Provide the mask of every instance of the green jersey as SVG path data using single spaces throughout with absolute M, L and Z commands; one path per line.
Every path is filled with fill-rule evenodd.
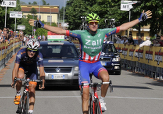
M 111 28 L 103 29 L 98 29 L 96 34 L 95 35 L 91 35 L 87 30 L 81 30 L 67 31 L 67 36 L 69 36 L 73 37 L 78 38 L 79 41 L 81 45 L 81 50 L 80 48 L 81 53 L 80 60 L 82 60 L 88 62 L 93 62 L 98 61 L 101 53 L 103 43 L 105 36 L 110 36 L 108 35 L 114 34 L 119 32 L 119 27 L 115 28 Z

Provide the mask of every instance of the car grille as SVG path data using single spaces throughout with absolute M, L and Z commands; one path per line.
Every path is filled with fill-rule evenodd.
M 100 61 L 109 61 L 107 62 L 111 61 L 111 58 L 102 58 L 104 59 L 100 59 Z
M 46 73 L 70 73 L 72 68 L 73 67 L 45 67 L 44 69 Z M 59 70 L 58 71 L 58 69 L 59 69 Z

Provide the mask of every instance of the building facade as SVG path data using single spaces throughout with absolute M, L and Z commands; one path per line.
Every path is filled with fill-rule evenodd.
M 28 14 L 30 15 L 34 15 L 30 13 L 30 12 L 32 8 L 36 9 L 37 13 L 38 14 L 36 14 L 38 18 L 42 21 L 50 23 L 54 23 L 54 21 L 57 25 L 58 21 L 59 11 L 59 6 L 55 5 L 56 6 L 52 5 L 53 6 L 47 5 L 21 5 L 21 10 L 23 14 L 23 17 L 26 18 Z

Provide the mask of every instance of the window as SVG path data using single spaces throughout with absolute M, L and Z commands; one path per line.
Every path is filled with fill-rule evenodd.
M 140 33 L 141 38 L 145 39 L 144 38 L 144 33 Z M 137 33 L 137 40 L 139 37 L 139 33 Z
M 47 22 L 52 22 L 52 16 L 47 16 Z
M 74 46 L 68 45 L 49 45 L 47 46 L 41 46 L 40 45 L 39 50 L 42 54 L 44 59 L 45 58 L 62 58 L 63 57 L 70 58 L 74 57 L 72 58 L 77 58 L 78 56 L 78 55 L 77 51 L 76 51 Z

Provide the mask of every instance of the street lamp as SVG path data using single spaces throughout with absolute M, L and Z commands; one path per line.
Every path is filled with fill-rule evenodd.
M 50 27 L 51 25 L 51 21 L 52 20 L 51 13 L 51 5 L 50 8 Z

